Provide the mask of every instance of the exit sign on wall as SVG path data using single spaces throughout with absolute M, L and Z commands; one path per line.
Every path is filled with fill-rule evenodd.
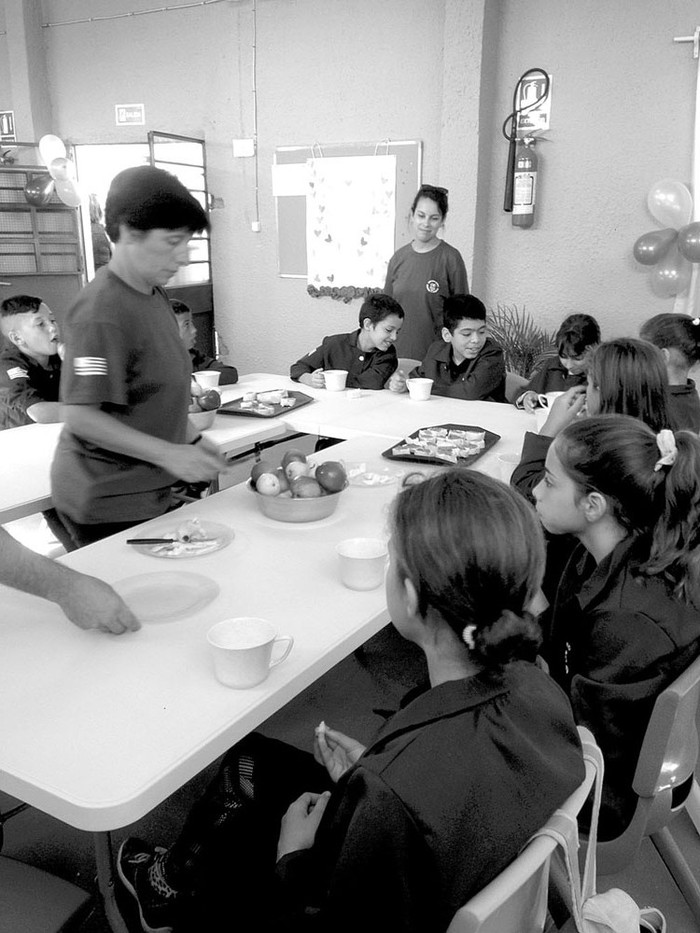
M 115 119 L 116 125 L 145 125 L 145 108 L 144 104 L 123 104 L 121 105 L 115 105 Z

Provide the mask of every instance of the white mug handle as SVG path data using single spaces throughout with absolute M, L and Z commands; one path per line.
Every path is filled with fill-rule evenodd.
M 270 668 L 273 668 L 286 659 L 292 649 L 294 642 L 293 637 L 288 635 L 280 635 L 275 637 L 273 647 L 273 652 L 279 643 L 287 642 L 287 644 L 280 656 L 271 660 L 270 664 Z
M 547 408 L 549 407 L 549 402 L 546 395 L 542 394 L 538 394 L 537 396 L 540 406 Z

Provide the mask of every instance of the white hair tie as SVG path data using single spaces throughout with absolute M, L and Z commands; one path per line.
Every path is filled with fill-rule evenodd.
M 700 318 L 698 317 L 694 317 L 696 318 L 693 318 L 691 323 L 696 327 L 700 325 Z
M 677 456 L 677 448 L 674 433 L 668 429 L 662 429 L 656 436 L 656 443 L 661 456 L 655 464 L 654 469 L 655 473 L 665 466 L 670 466 L 675 463 Z
M 465 627 L 462 633 L 462 639 L 469 649 L 474 649 L 475 646 L 474 633 L 476 630 L 476 625 L 473 624 L 465 626 Z

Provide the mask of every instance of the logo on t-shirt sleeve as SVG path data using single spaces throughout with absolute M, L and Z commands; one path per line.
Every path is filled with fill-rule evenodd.
M 440 287 L 438 282 L 435 280 L 428 280 L 426 284 L 426 289 L 429 293 L 433 294 L 439 292 Z
M 20 367 L 12 367 L 7 370 L 7 374 L 10 379 L 14 379 L 29 378 L 27 370 Z
M 98 376 L 107 375 L 108 371 L 107 360 L 103 358 L 89 357 L 76 357 L 73 362 L 74 368 L 74 372 L 76 376 Z

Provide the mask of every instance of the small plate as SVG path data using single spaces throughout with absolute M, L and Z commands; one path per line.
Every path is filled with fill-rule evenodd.
M 363 462 L 349 463 L 345 464 L 349 484 L 361 488 L 372 488 L 383 487 L 395 484 L 404 473 L 384 464 L 373 462 Z
M 129 545 L 135 550 L 141 553 L 158 558 L 173 559 L 193 558 L 203 556 L 222 549 L 230 544 L 235 536 L 233 529 L 229 527 L 218 523 L 207 521 L 199 521 L 199 525 L 209 541 L 176 542 L 168 544 Z M 176 538 L 178 529 L 184 522 L 177 523 L 172 518 L 170 524 L 141 530 L 134 537 L 154 538 L 158 537 L 167 538 Z
M 142 623 L 153 623 L 174 621 L 192 614 L 207 605 L 217 597 L 220 591 L 218 584 L 210 578 L 197 574 L 173 571 L 142 574 L 123 579 L 113 584 L 114 588 Z

